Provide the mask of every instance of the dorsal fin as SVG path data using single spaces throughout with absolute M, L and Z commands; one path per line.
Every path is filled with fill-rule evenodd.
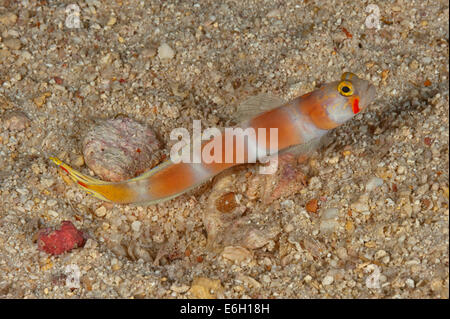
M 265 93 L 263 93 L 256 96 L 252 96 L 237 106 L 236 112 L 234 113 L 233 118 L 237 123 L 248 120 L 262 113 L 280 106 L 286 102 L 284 100 L 278 97 Z

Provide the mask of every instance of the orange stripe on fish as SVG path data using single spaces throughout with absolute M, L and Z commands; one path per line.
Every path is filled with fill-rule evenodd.
M 307 99 L 311 101 L 302 101 L 299 107 L 301 113 L 308 116 L 311 122 L 318 128 L 324 130 L 330 130 L 336 128 L 339 124 L 330 119 L 325 109 L 322 104 L 321 104 L 312 97 L 311 96 Z
M 347 72 L 342 75 L 341 80 L 327 84 L 319 89 L 277 106 L 240 123 L 236 128 L 242 129 L 237 135 L 245 135 L 248 129 L 252 128 L 256 131 L 254 136 L 247 135 L 246 148 L 240 154 L 246 161 L 267 151 L 278 152 L 296 145 L 300 147 L 318 139 L 329 131 L 341 125 L 366 108 L 375 97 L 375 87 L 368 82 L 359 78 L 352 73 Z M 135 178 L 121 182 L 105 182 L 80 173 L 56 158 L 50 158 L 53 162 L 66 172 L 80 187 L 99 199 L 119 203 L 142 203 L 153 204 L 173 198 L 199 185 L 224 170 L 239 164 L 239 149 L 235 140 L 226 138 L 223 132 L 221 135 L 209 141 L 202 143 L 201 151 L 206 148 L 216 150 L 210 147 L 212 142 L 221 142 L 221 149 L 220 162 L 207 163 L 203 160 L 199 163 L 175 163 L 169 160 Z M 277 129 L 277 148 L 271 146 L 271 135 L 270 128 Z M 266 129 L 265 144 L 263 135 L 259 136 L 259 129 Z M 232 155 L 225 153 L 230 149 L 234 151 Z
M 194 171 L 191 166 L 196 164 L 182 163 L 169 165 L 166 169 L 159 171 L 153 175 L 148 186 L 149 188 L 149 192 L 153 197 L 157 198 L 165 196 L 170 196 L 178 193 L 188 188 L 195 183 L 196 179 L 195 171 Z
M 278 150 L 286 148 L 290 146 L 299 144 L 303 142 L 301 137 L 297 130 L 294 119 L 290 113 L 288 109 L 290 105 L 285 105 L 280 107 L 262 114 L 249 121 L 249 126 L 258 131 L 259 128 L 264 128 L 268 129 L 273 128 L 277 128 L 279 140 L 278 141 Z M 266 146 L 270 146 L 270 130 L 266 130 Z

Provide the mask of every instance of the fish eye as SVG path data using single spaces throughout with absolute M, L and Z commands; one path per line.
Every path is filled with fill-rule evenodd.
M 340 94 L 347 97 L 353 95 L 353 86 L 351 82 L 347 81 L 341 81 L 338 86 L 338 90 Z

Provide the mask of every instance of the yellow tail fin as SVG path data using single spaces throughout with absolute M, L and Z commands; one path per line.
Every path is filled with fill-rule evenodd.
M 66 172 L 73 181 L 79 185 L 79 187 L 83 189 L 90 194 L 94 196 L 103 200 L 109 201 L 103 196 L 89 187 L 91 185 L 103 185 L 109 183 L 91 177 L 81 173 L 72 168 L 57 158 L 55 157 L 49 157 L 55 164 Z

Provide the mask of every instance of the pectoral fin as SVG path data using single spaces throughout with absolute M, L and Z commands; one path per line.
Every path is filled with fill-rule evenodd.
M 287 152 L 291 153 L 296 156 L 304 155 L 309 156 L 316 150 L 328 144 L 329 144 L 330 138 L 328 134 L 323 135 L 325 136 L 317 137 L 305 143 L 300 144 L 289 147 L 282 151 L 281 153 Z

